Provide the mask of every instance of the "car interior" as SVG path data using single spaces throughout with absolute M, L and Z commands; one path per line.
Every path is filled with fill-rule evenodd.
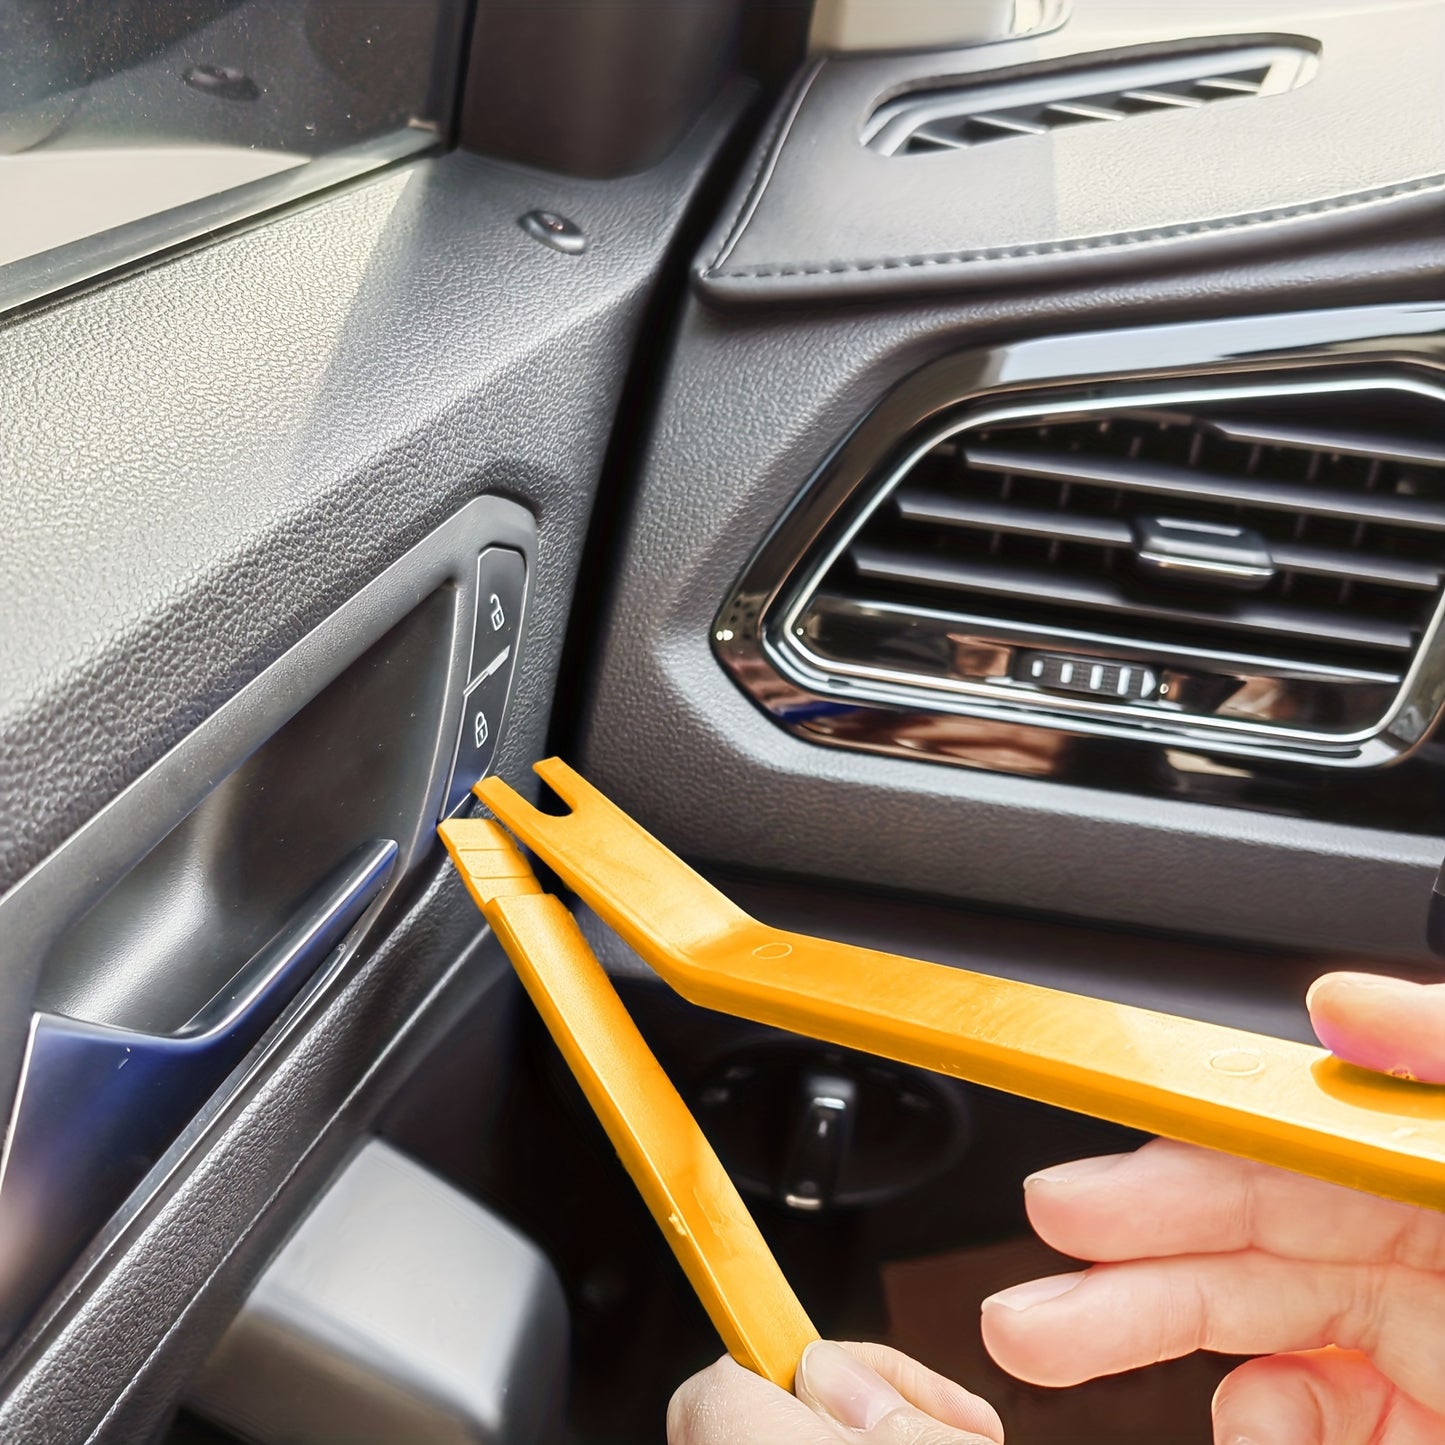
M 556 813 L 533 763 L 559 756 L 741 907 L 771 927 L 1308 1043 L 1307 985 L 1336 966 L 1441 979 L 1426 931 L 1445 823 L 1445 2 L 1407 0 L 0 0 L 0 1112 L 0 1441 L 660 1445 L 671 1392 L 722 1352 L 717 1334 L 436 834 L 440 822 L 488 814 L 472 785 L 493 776 Z M 1141 1144 L 1142 1132 L 686 1002 L 580 897 L 572 914 L 825 1337 L 888 1342 L 994 1402 L 1014 1444 L 1209 1445 L 1211 1394 L 1237 1360 L 1206 1352 L 1061 1391 L 1021 1383 L 993 1364 L 978 1337 L 983 1296 L 1066 1264 L 1030 1232 L 1020 1182 L 1040 1167 Z

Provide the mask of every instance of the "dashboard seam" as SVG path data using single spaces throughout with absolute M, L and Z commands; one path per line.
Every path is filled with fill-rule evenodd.
M 766 144 L 760 147 L 760 154 L 735 212 L 716 253 L 705 269 L 709 275 L 725 261 L 741 238 L 752 218 L 772 176 L 784 145 L 815 78 L 821 71 L 823 63 L 820 58 L 802 76 L 786 109 L 781 110 Z
M 1445 196 L 1445 173 L 1300 205 L 1146 230 L 976 250 L 788 265 L 768 264 L 717 269 L 718 264 L 742 236 L 767 183 L 761 168 L 724 246 L 702 275 L 707 281 L 751 280 L 768 278 L 865 272 L 911 268 L 967 266 L 983 262 L 1123 249 L 1343 211 L 1356 211 L 1406 196 L 1434 194 Z M 780 149 L 780 144 L 769 149 L 774 157 Z

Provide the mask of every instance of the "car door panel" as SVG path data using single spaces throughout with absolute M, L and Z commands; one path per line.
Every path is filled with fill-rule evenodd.
M 143 1022 L 210 987 L 175 975 L 187 949 L 145 972 L 122 948 L 92 948 L 66 927 L 136 865 L 258 746 L 386 629 L 442 593 L 415 677 L 390 656 L 391 708 L 424 721 L 391 737 L 408 762 L 394 831 L 420 871 L 399 870 L 376 927 L 329 968 L 167 1151 L 12 1350 L 0 1428 L 7 1439 L 136 1438 L 157 1426 L 246 1287 L 409 1064 L 503 976 L 497 956 L 477 960 L 478 925 L 427 843 L 451 762 L 471 644 L 471 577 L 487 544 L 520 545 L 533 560 L 519 664 L 496 766 L 519 781 L 543 745 L 573 579 L 630 348 L 676 227 L 743 98 L 733 91 L 659 167 L 615 182 L 567 181 L 458 155 L 413 163 L 9 324 L 0 335 L 9 397 L 3 430 L 6 522 L 15 547 L 3 577 L 5 615 L 26 619 L 4 649 L 7 910 L 31 921 L 7 936 L 6 1090 L 14 1090 L 32 1009 L 51 1005 Z M 229 800 L 210 807 L 207 850 L 172 844 L 178 862 L 158 871 L 154 899 L 191 863 L 203 873 L 231 847 L 287 854 L 283 806 L 245 842 L 245 807 Z M 536 208 L 572 216 L 589 241 L 584 256 L 567 256 L 538 243 L 517 221 Z M 373 748 L 365 724 L 347 729 L 344 698 L 323 716 L 307 747 Z M 263 785 L 303 787 L 306 749 L 288 767 L 261 768 Z M 303 841 L 281 866 L 303 888 L 310 855 Z M 364 787 L 366 761 L 328 775 L 340 785 Z M 349 798 L 322 793 L 311 804 L 346 814 Z M 389 775 L 379 754 L 372 792 Z

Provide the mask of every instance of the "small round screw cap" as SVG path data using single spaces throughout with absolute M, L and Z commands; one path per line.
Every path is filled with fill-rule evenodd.
M 533 209 L 519 218 L 519 224 L 528 234 L 549 247 L 565 254 L 576 255 L 586 250 L 588 242 L 583 232 L 573 221 L 556 213 Z

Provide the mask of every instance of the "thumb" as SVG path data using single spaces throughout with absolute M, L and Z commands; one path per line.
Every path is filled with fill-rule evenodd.
M 1311 988 L 1307 1000 L 1313 1026 L 1322 1043 L 1339 1058 L 1368 1069 L 1429 1083 L 1445 1083 L 1445 984 L 1418 984 L 1382 976 L 1359 973 L 1335 973 L 1320 978 Z
M 1257 1358 L 1232 1371 L 1215 1394 L 1213 1408 L 1215 1441 L 1237 1445 L 1351 1445 L 1364 1440 L 1376 1445 L 1420 1445 L 1440 1438 L 1445 1421 L 1405 1395 L 1376 1370 L 1366 1355 L 1332 1349 Z
M 881 1346 L 817 1341 L 809 1345 L 800 1362 L 795 1388 L 797 1397 L 833 1424 L 844 1427 L 840 1434 L 855 1433 L 880 1445 L 1002 1445 L 1003 1433 L 997 1415 L 987 1403 L 899 1353 Z

